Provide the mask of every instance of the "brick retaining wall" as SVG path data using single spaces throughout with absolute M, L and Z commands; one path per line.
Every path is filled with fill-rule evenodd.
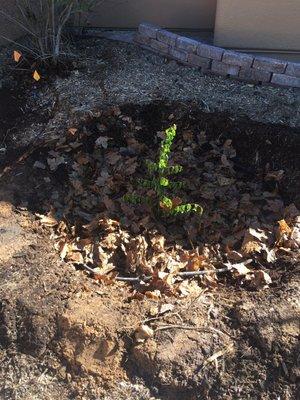
M 212 73 L 217 75 L 226 76 L 253 83 L 267 83 L 289 87 L 300 88 L 300 63 L 289 62 L 237 52 L 227 50 L 217 47 L 205 44 L 196 40 L 181 36 L 165 30 L 158 26 L 148 23 L 141 23 L 134 39 L 135 43 L 143 47 L 159 53 L 169 58 L 189 66 L 199 68 L 204 73 Z

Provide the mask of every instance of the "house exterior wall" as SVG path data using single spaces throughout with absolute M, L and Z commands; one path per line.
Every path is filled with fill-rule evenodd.
M 218 0 L 216 16 L 215 31 L 215 44 L 219 46 L 243 49 L 277 50 L 292 51 L 300 51 L 300 0 Z
M 215 24 L 215 44 L 219 46 L 241 49 L 258 50 L 270 50 L 274 53 L 282 52 L 282 58 L 285 53 L 296 51 L 300 52 L 300 0 L 102 0 L 100 5 L 96 6 L 93 12 L 89 17 L 90 26 L 99 27 L 136 28 L 141 21 L 145 20 L 169 28 L 176 28 L 206 30 L 213 29 Z M 6 20 L 0 15 L 0 44 L 6 43 L 1 35 L 14 39 L 23 33 L 16 24 Z M 16 11 L 15 6 L 15 0 L 0 0 L 0 10 L 14 15 Z
M 102 0 L 99 5 L 94 8 L 88 19 L 90 26 L 94 27 L 137 28 L 141 21 L 146 20 L 170 28 L 200 29 L 207 30 L 213 30 L 214 26 L 216 7 L 217 0 Z M 0 15 L 0 45 L 6 42 L 1 36 L 4 35 L 14 39 L 19 36 L 22 32 L 16 25 L 6 20 Z M 0 0 L 0 10 L 4 11 L 10 14 L 14 15 L 16 11 L 15 4 L 15 0 Z
M 0 45 L 8 42 L 3 38 L 3 36 L 7 37 L 12 40 L 17 38 L 18 37 L 22 34 L 21 28 L 14 24 L 10 21 L 5 18 L 1 15 L 0 16 Z M 17 11 L 15 4 L 15 0 L 0 0 L 0 10 L 10 15 L 16 15 L 16 11 Z
M 103 0 L 101 4 L 95 7 L 94 11 L 90 16 L 89 21 L 92 26 L 128 28 L 135 28 L 143 21 L 147 21 L 170 28 L 203 29 L 205 30 L 214 28 L 216 6 L 217 0 Z

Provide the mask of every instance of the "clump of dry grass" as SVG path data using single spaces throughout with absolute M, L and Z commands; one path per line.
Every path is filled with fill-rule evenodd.
M 0 10 L 0 15 L 7 19 L 12 23 L 20 27 L 29 38 L 29 42 L 26 46 L 22 45 L 33 57 L 46 62 L 52 61 L 56 64 L 60 57 L 66 54 L 63 52 L 64 36 L 64 32 L 67 25 L 71 23 L 82 23 L 82 19 L 98 1 L 94 0 L 17 0 L 16 3 L 18 10 L 18 15 L 17 17 Z M 10 38 L 2 36 L 7 40 L 13 42 Z

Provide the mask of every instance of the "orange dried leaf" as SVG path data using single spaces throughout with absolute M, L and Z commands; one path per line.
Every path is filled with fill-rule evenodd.
M 39 81 L 41 78 L 41 77 L 37 70 L 35 70 L 33 74 L 33 77 L 35 81 Z
M 292 230 L 289 226 L 284 219 L 279 221 L 278 222 L 279 226 L 279 230 L 280 234 L 289 234 L 293 231 Z
M 19 62 L 22 56 L 22 54 L 18 51 L 15 50 L 13 53 L 13 58 L 15 62 Z
M 159 290 L 156 290 L 152 291 L 146 291 L 145 294 L 146 297 L 152 300 L 156 300 L 157 301 L 161 299 L 161 292 Z
M 202 255 L 193 255 L 188 261 L 186 266 L 186 270 L 189 271 L 197 271 L 204 268 L 207 263 L 204 261 L 206 261 L 206 257 Z
M 69 128 L 68 131 L 70 134 L 74 136 L 78 130 L 77 128 Z

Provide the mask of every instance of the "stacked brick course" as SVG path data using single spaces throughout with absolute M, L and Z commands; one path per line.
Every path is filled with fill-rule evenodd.
M 300 88 L 300 63 L 287 62 L 270 58 L 256 56 L 227 50 L 217 47 L 205 44 L 196 40 L 181 36 L 163 29 L 159 26 L 147 23 L 141 23 L 134 40 L 137 44 L 141 46 L 152 50 L 186 65 L 193 67 L 200 68 L 203 73 L 211 73 L 223 76 L 227 76 L 254 83 L 268 83 L 282 86 Z

